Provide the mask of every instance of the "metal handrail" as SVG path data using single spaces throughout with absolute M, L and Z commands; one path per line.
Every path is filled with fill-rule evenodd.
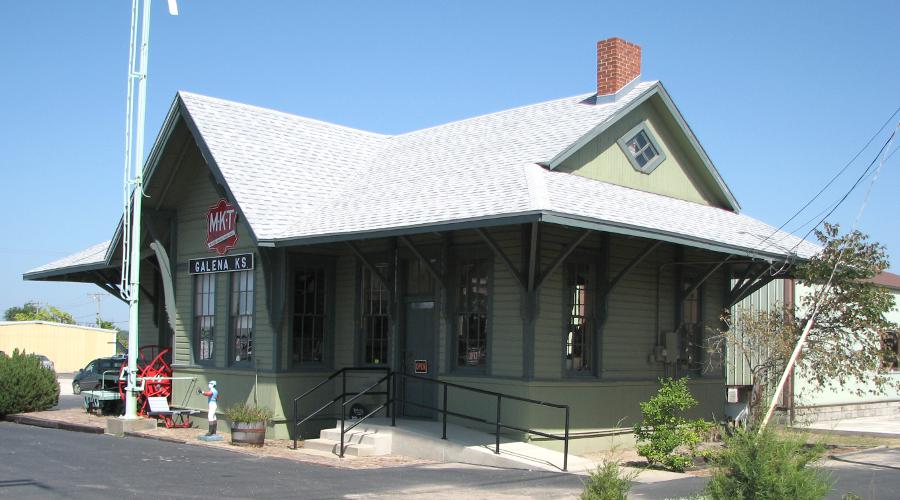
M 390 405 L 391 397 L 389 380 L 391 376 L 391 370 L 387 367 L 386 375 L 373 384 L 362 390 L 349 400 L 346 400 L 346 377 L 344 377 L 344 387 L 342 391 L 341 420 L 341 424 L 339 456 L 343 459 L 344 453 L 345 433 L 354 428 L 374 414 Z M 380 405 L 376 408 L 360 418 L 348 428 L 345 428 L 346 412 L 346 406 L 366 394 L 382 394 L 382 392 L 375 393 L 370 391 L 385 382 L 388 382 L 388 390 L 384 392 L 387 396 L 384 404 Z
M 343 368 L 333 373 L 321 382 L 294 399 L 294 449 L 297 448 L 298 427 L 337 402 L 341 401 L 339 457 L 344 457 L 345 434 L 376 413 L 385 409 L 391 418 L 391 426 L 396 426 L 397 402 L 440 412 L 442 416 L 442 439 L 447 440 L 447 416 L 451 416 L 470 420 L 495 426 L 495 454 L 500 454 L 500 430 L 507 429 L 564 441 L 563 471 L 567 471 L 570 430 L 570 406 L 477 388 L 417 375 L 393 371 L 386 367 L 365 367 L 361 368 Z M 549 433 L 502 423 L 502 399 L 518 401 L 530 404 L 565 410 L 565 423 L 563 435 Z M 450 387 L 485 395 L 496 399 L 496 419 L 492 421 L 478 417 L 448 410 L 448 391 Z M 418 380 L 443 386 L 443 405 L 438 407 L 407 401 L 397 387 L 400 378 Z M 312 413 L 301 420 L 298 419 L 298 402 L 338 376 L 342 376 L 342 386 L 340 394 Z M 385 402 L 358 419 L 347 428 L 346 424 L 346 406 L 366 395 L 387 395 Z M 373 371 L 385 369 L 386 375 L 367 387 L 351 395 L 346 389 L 346 373 L 354 371 Z M 387 381 L 387 391 L 372 391 L 376 388 Z
M 299 433 L 299 426 L 308 421 L 319 414 L 339 400 L 342 400 L 342 411 L 341 420 L 343 428 L 344 414 L 344 403 L 346 400 L 346 373 L 351 372 L 386 371 L 389 375 L 390 369 L 386 367 L 345 367 L 334 372 L 313 387 L 309 389 L 302 394 L 294 398 L 293 403 L 293 416 L 294 428 L 293 449 L 297 449 L 297 437 Z M 338 376 L 342 377 L 342 392 L 327 403 L 308 415 L 300 419 L 299 416 L 299 404 L 302 399 L 310 395 Z M 388 394 L 388 402 L 390 398 L 389 391 L 377 394 Z M 343 448 L 340 455 L 343 456 Z
M 447 439 L 447 415 L 495 425 L 495 454 L 500 454 L 500 429 L 503 428 L 536 435 L 551 439 L 564 440 L 564 448 L 563 471 L 567 471 L 570 428 L 570 406 L 532 399 L 477 388 L 417 375 L 398 372 L 390 372 L 393 377 L 394 395 L 392 401 L 395 406 L 392 412 L 392 426 L 396 425 L 397 410 L 396 405 L 398 400 L 406 404 L 442 412 L 442 439 Z M 537 405 L 565 410 L 565 424 L 563 436 L 520 427 L 502 423 L 501 416 L 502 401 L 504 398 Z M 497 398 L 496 407 L 496 420 L 492 422 L 482 418 L 450 411 L 448 409 L 448 391 L 450 387 L 486 395 Z M 398 377 L 419 380 L 443 386 L 443 407 L 435 407 L 406 401 L 396 386 Z

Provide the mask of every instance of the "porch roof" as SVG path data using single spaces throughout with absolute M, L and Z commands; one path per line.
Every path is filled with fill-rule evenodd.
M 103 269 L 109 268 L 108 253 L 111 241 L 106 241 L 91 246 L 78 252 L 30 270 L 23 275 L 26 280 L 38 280 Z

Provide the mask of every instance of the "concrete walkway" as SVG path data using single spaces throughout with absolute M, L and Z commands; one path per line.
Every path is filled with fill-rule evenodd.
M 894 415 L 890 416 L 865 417 L 813 423 L 806 426 L 797 428 L 815 431 L 825 431 L 843 434 L 877 437 L 883 437 L 900 438 L 900 415 Z
M 492 434 L 448 423 L 447 428 L 447 440 L 441 440 L 442 425 L 440 421 L 397 419 L 396 427 L 390 427 L 390 418 L 374 418 L 364 422 L 351 432 L 357 431 L 390 434 L 392 441 L 392 454 L 417 459 L 446 463 L 461 463 L 509 469 L 520 469 L 551 472 L 563 472 L 563 453 L 520 441 L 514 441 L 501 437 L 500 453 L 496 454 L 496 437 Z M 641 484 L 671 481 L 686 478 L 687 474 L 651 469 L 622 468 L 639 472 L 635 482 Z M 600 464 L 599 460 L 585 458 L 569 453 L 567 473 L 586 476 Z

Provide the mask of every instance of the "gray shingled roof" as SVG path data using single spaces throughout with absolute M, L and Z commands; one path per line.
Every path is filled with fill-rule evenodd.
M 754 255 L 810 257 L 819 247 L 742 214 L 550 170 L 540 167 L 624 110 L 656 92 L 665 92 L 659 82 L 642 82 L 628 89 L 613 102 L 596 104 L 591 93 L 516 108 L 394 136 L 376 134 L 262 108 L 184 92 L 178 95 L 258 241 L 264 244 L 300 244 L 329 237 L 351 239 L 386 231 L 398 231 L 464 221 L 497 219 L 522 215 L 547 216 L 547 220 L 592 223 L 603 229 Z M 32 271 L 71 266 L 104 258 L 107 242 Z
M 65 270 L 76 271 L 106 266 L 106 257 L 111 241 L 107 241 L 92 246 L 76 253 L 30 270 L 25 275 L 39 275 L 46 272 L 51 271 L 55 274 Z
M 353 129 L 276 111 L 180 91 L 180 96 L 244 215 L 259 240 L 275 238 L 289 225 L 344 190 L 346 185 L 371 164 L 371 159 L 383 148 L 388 136 Z

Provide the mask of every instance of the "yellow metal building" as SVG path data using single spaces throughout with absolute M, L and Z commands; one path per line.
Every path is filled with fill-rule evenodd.
M 115 355 L 116 332 L 112 330 L 42 321 L 19 321 L 17 322 L 0 322 L 0 350 L 11 355 L 15 348 L 29 353 L 43 354 L 53 361 L 57 372 L 73 372 L 83 367 L 90 361 L 96 358 Z

